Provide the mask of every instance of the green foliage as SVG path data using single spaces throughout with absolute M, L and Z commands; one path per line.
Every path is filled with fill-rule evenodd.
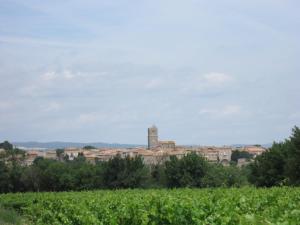
M 224 166 L 220 164 L 214 165 L 215 164 L 210 164 L 208 169 L 207 172 L 202 180 L 202 186 L 205 187 L 241 187 L 248 184 L 247 177 L 244 173 L 243 169 L 241 169 L 233 165 L 231 166 Z
M 147 169 L 144 164 L 142 159 L 140 156 L 133 158 L 131 158 L 128 156 L 123 159 L 120 155 L 118 155 L 107 162 L 103 162 L 103 179 L 104 183 L 107 188 L 132 188 L 141 187 L 142 181 L 147 175 Z
M 4 143 L 0 143 L 0 148 L 4 149 L 5 151 L 0 153 L 0 160 L 10 164 L 19 163 L 21 163 L 24 159 L 25 155 L 25 151 L 22 150 L 17 148 L 14 148 L 12 144 L 7 141 L 2 142 Z
M 59 160 L 62 161 L 64 160 L 64 149 L 56 149 L 56 155 Z
M 151 175 L 150 180 L 148 186 L 151 187 L 155 188 L 166 187 L 167 185 L 166 175 L 165 170 L 165 165 L 163 164 L 155 164 L 157 165 L 152 165 L 150 171 L 151 169 Z
M 10 194 L 0 195 L 0 201 L 4 207 L 18 211 L 30 222 L 26 224 L 39 225 L 75 225 L 88 225 L 92 224 L 113 225 L 167 224 L 178 225 L 219 224 L 225 225 L 240 224 L 246 225 L 261 224 L 283 224 L 298 225 L 300 216 L 300 188 L 281 187 L 281 188 L 260 189 L 252 188 L 235 188 L 203 189 L 141 190 L 137 189 L 133 190 L 101 191 L 78 192 Z
M 128 156 L 124 158 L 118 155 L 106 162 L 97 162 L 95 165 L 87 162 L 83 154 L 79 154 L 74 160 L 56 160 L 40 158 L 36 158 L 31 166 L 25 166 L 16 161 L 6 164 L 0 160 L 0 193 L 30 191 L 34 192 L 45 191 L 59 191 L 82 190 L 105 189 L 136 188 L 191 187 L 210 187 L 233 186 L 240 186 L 247 182 L 242 182 L 245 175 L 240 173 L 240 169 L 236 167 L 224 167 L 220 165 L 209 163 L 202 157 L 193 153 L 185 156 L 181 159 L 174 157 L 164 163 L 150 166 L 145 165 L 141 157 L 132 158 Z M 63 151 L 57 151 L 60 158 Z
M 284 170 L 286 157 L 287 157 L 285 149 L 287 148 L 288 143 L 274 143 L 272 147 L 261 155 L 257 157 L 253 163 L 249 165 L 251 172 L 249 179 L 251 182 L 257 186 L 262 186 L 269 187 L 277 185 L 283 184 L 285 179 Z
M 89 145 L 85 146 L 82 148 L 88 150 L 92 149 L 96 149 L 96 147 Z
M 299 186 L 300 184 L 300 130 L 298 127 L 294 127 L 292 131 L 292 136 L 291 136 L 289 141 L 285 141 L 287 142 L 287 155 L 288 155 L 285 168 L 286 170 L 286 176 L 288 177 L 290 184 Z
M 4 162 L 0 161 L 0 193 L 5 193 L 9 191 L 9 170 L 7 166 L 6 166 Z
M 4 143 L 0 143 L 0 148 L 4 149 L 8 151 L 9 150 L 13 150 L 13 145 L 7 141 L 2 142 Z
M 232 151 L 231 157 L 231 161 L 238 162 L 238 159 L 243 158 L 249 159 L 253 158 L 253 155 L 245 151 L 233 150 L 235 151 Z
M 166 161 L 165 165 L 167 170 L 165 170 L 167 183 L 168 187 L 201 187 L 202 182 L 201 181 L 205 174 L 208 166 L 208 162 L 203 157 L 198 155 L 194 153 L 190 153 L 185 156 L 181 159 L 176 158 L 178 157 L 171 156 L 169 161 Z
M 13 210 L 9 209 L 4 209 L 0 207 L 0 224 L 5 225 L 19 225 L 23 224 L 22 221 L 21 217 Z
M 10 163 L 12 164 L 7 164 L 1 161 L 0 162 L 0 193 L 13 192 L 24 191 L 24 185 L 21 179 L 23 169 L 21 165 L 15 162 Z
M 261 155 L 255 158 L 254 162 L 249 165 L 250 170 L 249 179 L 251 182 L 257 186 L 261 186 L 268 187 L 282 185 L 291 185 L 300 186 L 300 129 L 294 126 L 291 137 L 283 142 L 279 143 L 273 143 L 272 147 Z

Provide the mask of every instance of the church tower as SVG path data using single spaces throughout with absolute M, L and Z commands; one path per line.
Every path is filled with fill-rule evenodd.
M 150 149 L 157 146 L 159 144 L 158 139 L 158 130 L 156 126 L 154 124 L 152 127 L 148 128 L 148 149 Z

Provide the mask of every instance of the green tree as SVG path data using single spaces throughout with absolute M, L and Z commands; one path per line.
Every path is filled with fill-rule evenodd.
M 174 156 L 170 157 L 170 160 L 165 162 L 166 171 L 165 169 L 167 184 L 168 187 L 201 187 L 203 178 L 208 168 L 208 163 L 205 158 L 194 153 L 190 153 L 180 159 Z
M 153 187 L 165 187 L 167 185 L 165 169 L 165 164 L 156 164 L 151 166 L 151 175 L 150 180 L 148 186 Z
M 124 158 L 125 162 L 125 171 L 122 172 L 120 177 L 123 181 L 123 183 L 124 187 L 133 188 L 141 187 L 143 186 L 143 182 L 147 177 L 148 173 L 148 169 L 145 165 L 141 156 L 137 156 L 133 158 L 132 158 L 128 156 Z
M 253 155 L 245 151 L 233 150 L 235 151 L 232 151 L 231 157 L 231 161 L 238 162 L 238 159 L 243 158 L 249 159 L 253 158 Z
M 221 164 L 209 164 L 207 168 L 207 171 L 205 175 L 202 180 L 202 184 L 201 186 L 206 188 L 211 187 L 226 187 L 227 185 L 226 177 L 225 173 L 225 169 L 223 165 Z
M 221 165 L 223 164 L 218 164 L 212 163 L 208 165 L 205 175 L 202 180 L 202 187 L 207 187 L 205 188 L 212 187 L 240 187 L 247 184 L 247 176 L 244 172 L 244 169 L 242 169 L 234 165 L 226 166 Z
M 53 164 L 57 163 L 58 162 L 52 159 L 45 159 L 41 157 L 39 157 L 34 160 L 33 165 L 30 166 L 33 167 L 35 174 L 36 172 L 36 177 L 40 191 L 53 191 L 53 177 L 48 175 L 51 175 L 51 168 L 53 168 Z
M 59 161 L 63 161 L 64 159 L 64 149 L 56 149 L 56 155 Z
M 98 149 L 96 147 L 89 145 L 85 146 L 82 148 L 88 150 L 93 149 Z
M 33 165 L 27 167 L 25 167 L 21 177 L 21 180 L 24 185 L 26 189 L 26 191 L 31 191 L 35 192 L 35 191 L 39 192 L 41 189 L 41 180 L 42 182 L 41 176 L 41 172 L 39 168 Z
M 285 181 L 285 167 L 287 155 L 287 149 L 291 142 L 287 141 L 283 143 L 273 143 L 272 147 L 261 155 L 256 157 L 253 163 L 249 164 L 250 172 L 251 170 L 249 179 L 251 183 L 255 184 L 257 186 L 271 187 L 271 186 L 283 184 Z
M 7 141 L 2 142 L 4 143 L 0 143 L 0 148 L 7 150 L 13 150 L 13 145 Z
M 181 168 L 180 165 L 180 160 L 175 156 L 170 156 L 170 160 L 165 162 L 165 170 L 167 185 L 169 187 L 181 187 L 181 183 L 180 181 L 182 174 Z
M 286 141 L 289 144 L 286 144 L 287 154 L 288 152 L 287 162 L 285 167 L 286 171 L 286 176 L 288 177 L 290 184 L 299 186 L 300 184 L 300 130 L 296 125 L 292 130 L 292 135 L 290 138 L 290 140 Z
M 8 168 L 3 161 L 0 161 L 0 193 L 4 193 L 9 192 L 9 172 Z
M 128 157 L 123 158 L 119 155 L 117 155 L 111 159 L 107 162 L 103 163 L 103 184 L 108 188 L 136 188 L 142 186 L 142 182 L 147 175 L 147 169 L 144 164 L 142 159 L 140 156 L 133 158 Z
M 74 160 L 75 161 L 85 162 L 86 160 L 86 159 L 83 153 L 81 152 L 79 152 L 78 155 Z
M 17 162 L 13 161 L 11 165 L 9 167 L 9 191 L 14 192 L 20 192 L 25 190 L 24 184 L 22 183 L 21 178 L 23 171 L 23 167 Z

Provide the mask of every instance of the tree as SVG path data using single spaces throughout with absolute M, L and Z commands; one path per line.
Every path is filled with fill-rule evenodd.
M 209 164 L 207 171 L 205 175 L 202 180 L 202 184 L 201 186 L 206 188 L 211 187 L 226 187 L 227 185 L 226 177 L 225 173 L 224 169 L 225 170 L 224 166 L 221 164 Z
M 261 155 L 256 157 L 253 163 L 249 165 L 250 170 L 249 179 L 251 182 L 258 186 L 264 186 L 268 187 L 276 185 L 300 185 L 300 129 L 296 126 L 292 129 L 292 133 L 291 137 L 283 142 L 273 144 L 272 147 Z
M 180 160 L 175 156 L 170 156 L 170 160 L 165 162 L 165 170 L 167 185 L 169 187 L 181 187 L 180 179 L 181 177 L 182 172 L 180 166 Z
M 52 185 L 53 179 L 51 175 L 51 168 L 53 164 L 57 163 L 58 162 L 52 159 L 45 159 L 41 157 L 37 157 L 31 166 L 34 171 L 35 175 L 36 182 L 38 183 L 39 190 L 42 191 L 53 191 L 53 183 Z
M 7 141 L 2 142 L 4 143 L 0 143 L 0 148 L 2 148 L 6 150 L 13 150 L 13 145 Z
M 95 188 L 96 178 L 96 167 L 93 165 L 89 163 L 87 163 L 83 161 L 84 162 L 72 162 L 71 164 L 77 163 L 76 164 L 81 163 L 79 164 L 77 169 L 71 169 L 74 179 L 74 185 L 77 191 L 78 190 L 87 190 Z
M 21 180 L 24 185 L 26 189 L 26 191 L 35 191 L 39 192 L 41 189 L 41 180 L 42 182 L 41 175 L 41 171 L 36 166 L 32 165 L 25 168 L 24 169 L 23 174 L 22 172 Z
M 287 162 L 285 167 L 286 171 L 286 176 L 288 177 L 290 184 L 295 185 L 300 185 L 300 130 L 296 125 L 292 130 L 292 136 L 291 136 L 289 141 L 285 141 L 289 143 L 288 145 L 287 143 L 287 154 L 288 152 Z
M 9 172 L 8 168 L 3 161 L 0 161 L 0 193 L 4 193 L 9 192 Z
M 249 159 L 253 158 L 253 155 L 245 151 L 233 150 L 235 151 L 232 151 L 231 157 L 231 161 L 238 162 L 238 159 L 243 158 Z
M 249 164 L 250 172 L 251 170 L 249 180 L 257 186 L 271 187 L 271 186 L 283 184 L 285 181 L 285 168 L 287 153 L 287 149 L 290 143 L 287 141 L 283 143 L 273 143 L 272 147 L 261 155 L 256 157 L 253 163 Z
M 51 191 L 64 191 L 71 190 L 75 187 L 72 184 L 72 177 L 70 172 L 67 167 L 67 164 L 62 162 L 54 161 L 47 165 L 49 166 L 43 171 L 44 177 L 48 179 L 43 181 L 47 184 L 46 189 L 46 190 Z
M 123 183 L 124 187 L 133 188 L 142 187 L 143 183 L 143 182 L 146 178 L 148 173 L 148 170 L 144 163 L 142 158 L 141 156 L 137 156 L 133 158 L 132 158 L 128 156 L 126 157 L 125 158 L 125 172 L 124 170 L 122 174 L 121 172 L 121 180 L 123 180 Z
M 74 160 L 75 161 L 85 162 L 86 160 L 86 159 L 83 153 L 81 152 L 79 152 L 77 156 Z
M 59 161 L 63 161 L 64 159 L 64 149 L 56 149 L 56 155 Z
M 89 145 L 85 146 L 82 148 L 88 150 L 93 149 L 98 149 L 96 147 Z
M 93 178 L 94 188 L 105 188 L 104 179 L 104 174 L 105 170 L 106 162 L 104 162 L 96 160 L 95 169 L 95 174 Z
M 151 166 L 151 171 L 150 184 L 148 184 L 148 186 L 153 187 L 165 187 L 167 183 L 166 181 L 165 164 L 156 164 Z
M 103 163 L 103 184 L 108 188 L 134 188 L 141 187 L 143 179 L 147 176 L 147 169 L 144 164 L 142 159 L 140 156 L 133 158 L 126 156 L 124 159 L 118 154 L 107 162 Z
M 12 163 L 13 164 L 9 166 L 9 191 L 14 192 L 20 192 L 25 190 L 24 184 L 22 183 L 21 178 L 23 172 L 23 168 L 21 166 L 18 162 L 13 161 Z
M 170 161 L 166 161 L 165 165 L 166 169 L 165 171 L 167 183 L 168 187 L 201 187 L 202 183 L 202 179 L 207 171 L 208 163 L 205 158 L 194 153 L 191 153 L 184 156 L 181 160 L 174 156 L 170 157 Z

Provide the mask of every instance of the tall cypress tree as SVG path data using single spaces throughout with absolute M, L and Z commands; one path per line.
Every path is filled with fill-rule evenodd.
M 293 185 L 300 185 L 300 129 L 296 126 L 295 126 L 292 131 L 292 135 L 290 138 L 290 144 L 288 147 L 288 155 L 286 167 L 286 174 L 289 179 L 290 183 Z

